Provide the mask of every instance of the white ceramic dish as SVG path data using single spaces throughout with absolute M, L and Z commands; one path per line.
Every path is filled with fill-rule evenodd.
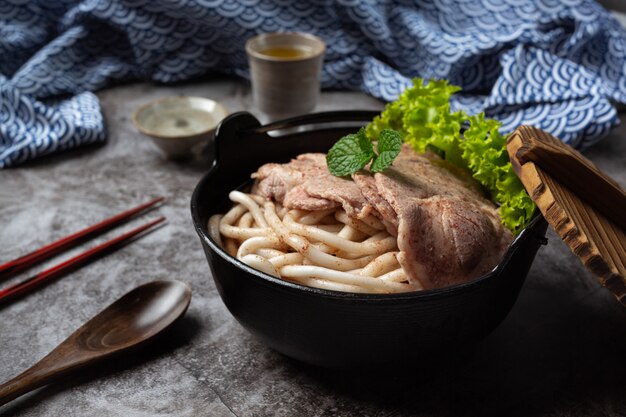
M 226 108 L 220 103 L 207 98 L 182 96 L 157 99 L 138 108 L 133 114 L 133 123 L 140 132 L 150 137 L 158 148 L 168 157 L 174 159 L 186 157 L 190 155 L 194 147 L 203 142 L 207 141 L 212 137 L 219 122 L 229 114 Z

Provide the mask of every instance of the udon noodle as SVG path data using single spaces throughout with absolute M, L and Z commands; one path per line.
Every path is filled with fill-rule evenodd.
M 218 214 L 211 217 L 208 226 L 210 236 L 230 254 L 251 267 L 276 277 L 308 286 L 338 291 L 368 293 L 396 293 L 423 289 L 419 283 L 410 283 L 397 258 L 398 252 L 397 240 L 376 217 L 371 216 L 358 220 L 349 217 L 341 207 L 318 211 L 288 210 L 277 203 L 258 195 L 233 191 L 228 195 L 234 206 L 224 215 Z

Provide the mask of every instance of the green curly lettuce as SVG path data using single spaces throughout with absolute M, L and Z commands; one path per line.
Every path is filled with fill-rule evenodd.
M 461 125 L 464 120 L 464 115 L 459 113 L 451 113 L 450 108 L 449 97 L 455 92 L 461 89 L 456 86 L 450 86 L 446 80 L 433 80 L 424 85 L 422 78 L 413 79 L 413 86 L 405 90 L 396 101 L 389 103 L 381 114 L 375 118 L 366 128 L 368 138 L 376 138 L 383 129 L 390 128 L 399 132 L 406 142 L 410 144 L 417 152 L 425 152 L 428 145 L 433 146 L 445 153 L 446 159 L 455 164 L 464 165 L 461 159 L 459 144 Z
M 446 80 L 431 80 L 427 82 L 417 77 L 413 82 L 413 86 L 405 90 L 396 101 L 389 103 L 383 112 L 366 127 L 366 134 L 370 139 L 377 138 L 383 129 L 395 129 L 419 153 L 433 148 L 448 161 L 460 168 L 469 170 L 474 178 L 491 194 L 492 199 L 500 204 L 500 216 L 504 225 L 516 234 L 524 228 L 530 219 L 535 209 L 534 203 L 513 171 L 506 149 L 506 137 L 499 133 L 500 122 L 492 119 L 486 119 L 483 113 L 471 117 L 462 111 L 450 112 L 450 96 L 461 89 L 456 86 L 449 85 Z M 461 135 L 462 124 L 469 120 L 469 128 Z
M 491 193 L 493 199 L 500 204 L 500 216 L 504 225 L 516 234 L 524 228 L 530 219 L 535 209 L 535 205 L 517 176 L 512 167 L 506 147 L 506 137 L 501 135 L 498 130 L 501 123 L 492 119 L 485 119 L 484 112 L 477 115 L 469 117 L 470 126 L 464 133 L 464 139 L 461 143 L 462 157 L 472 172 L 472 176 Z

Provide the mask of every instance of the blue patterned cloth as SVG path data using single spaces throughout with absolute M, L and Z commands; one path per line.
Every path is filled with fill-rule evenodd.
M 594 143 L 619 122 L 611 102 L 626 103 L 626 32 L 610 14 L 592 0 L 434 0 L 396 1 L 374 0 L 352 1 L 228 0 L 0 0 L 0 167 L 14 166 L 37 156 L 106 140 L 106 129 L 97 98 L 91 91 L 125 80 L 151 80 L 168 84 L 214 72 L 249 77 L 243 43 L 259 32 L 302 31 L 314 33 L 326 40 L 328 46 L 322 78 L 323 88 L 362 90 L 384 100 L 393 100 L 410 82 L 410 77 L 446 78 L 464 90 L 455 97 L 453 106 L 474 113 L 483 110 L 502 121 L 507 133 L 523 122 L 541 127 L 580 149 Z

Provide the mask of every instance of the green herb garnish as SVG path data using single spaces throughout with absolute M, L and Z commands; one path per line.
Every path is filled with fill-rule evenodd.
M 381 172 L 388 168 L 401 151 L 402 141 L 400 134 L 392 129 L 382 130 L 378 138 L 377 147 L 378 155 L 374 160 L 370 168 L 371 171 L 376 172 Z
M 326 159 L 329 170 L 334 176 L 345 176 L 356 172 L 362 169 L 371 161 L 373 161 L 369 169 L 374 172 L 381 172 L 389 166 L 400 152 L 402 140 L 398 133 L 390 129 L 383 129 L 378 136 L 378 141 L 377 148 L 378 154 L 375 153 L 373 144 L 367 136 L 363 128 L 355 134 L 350 134 L 345 136 L 335 143 L 328 153 Z
M 452 94 L 460 90 L 457 86 L 448 85 L 447 80 L 432 80 L 428 82 L 416 77 L 413 81 L 413 86 L 405 90 L 396 101 L 387 104 L 385 110 L 368 125 L 365 133 L 362 128 L 357 134 L 348 135 L 335 144 L 328 154 L 327 161 L 331 173 L 338 176 L 348 175 L 362 169 L 372 160 L 371 171 L 380 172 L 390 166 L 400 151 L 401 137 L 418 152 L 434 151 L 447 161 L 469 172 L 491 194 L 491 198 L 500 205 L 500 216 L 503 224 L 517 235 L 526 225 L 535 211 L 535 205 L 513 170 L 506 148 L 506 137 L 499 133 L 500 122 L 485 118 L 484 112 L 472 117 L 461 111 L 451 112 L 449 100 Z M 378 140 L 378 156 L 374 153 L 372 141 Z M 461 135 L 462 124 L 469 120 L 469 128 Z

